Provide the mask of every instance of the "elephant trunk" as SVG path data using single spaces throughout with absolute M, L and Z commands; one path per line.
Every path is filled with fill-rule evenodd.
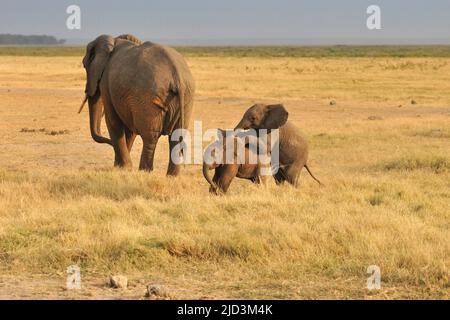
M 248 122 L 244 117 L 234 129 L 235 130 L 241 129 L 246 130 L 250 128 L 250 124 Z
M 210 191 L 217 194 L 218 190 L 218 186 L 212 180 L 209 174 L 209 172 L 210 166 L 205 162 L 203 162 L 203 175 L 204 177 L 210 185 Z
M 93 97 L 88 97 L 89 112 L 90 124 L 90 129 L 91 135 L 94 141 L 98 143 L 106 143 L 112 146 L 113 145 L 111 139 L 105 137 L 101 135 L 100 129 L 101 121 L 103 114 L 103 106 L 100 100 L 100 95 L 98 91 Z

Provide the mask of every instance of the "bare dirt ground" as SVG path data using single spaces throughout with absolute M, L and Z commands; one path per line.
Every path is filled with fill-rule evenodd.
M 81 289 L 67 289 L 65 276 L 34 275 L 20 276 L 0 276 L 0 300 L 16 299 L 51 300 L 57 299 L 82 300 L 90 299 L 101 300 L 137 300 L 160 299 L 193 299 L 197 300 L 220 299 L 252 299 L 259 297 L 250 290 L 246 292 L 238 291 L 233 293 L 233 289 L 228 289 L 227 293 L 223 293 L 223 288 L 219 285 L 215 286 L 205 285 L 204 280 L 190 281 L 183 279 L 168 279 L 156 281 L 159 277 L 138 275 L 130 278 L 127 289 L 115 289 L 110 287 L 108 278 L 104 274 L 92 275 L 83 278 Z M 297 286 L 292 292 L 289 285 L 281 286 L 267 287 L 268 294 L 258 298 L 264 299 L 269 297 L 273 299 L 281 299 L 288 298 L 278 292 L 282 290 L 290 290 L 289 299 L 393 299 L 419 298 L 428 295 L 422 288 L 401 287 L 391 287 L 373 291 L 362 288 L 359 279 L 335 280 L 331 283 L 327 283 L 326 279 L 318 279 L 312 278 L 307 282 Z M 147 285 L 162 285 L 170 293 L 170 297 L 146 297 Z M 353 290 L 354 295 L 350 296 L 343 294 L 344 288 Z M 445 296 L 436 296 L 435 298 L 445 298 Z
M 327 187 L 319 188 L 304 172 L 300 189 L 273 186 L 261 191 L 243 181 L 234 181 L 225 200 L 211 197 L 198 165 L 186 166 L 179 180 L 164 178 L 168 157 L 167 138 L 159 140 L 154 174 L 112 171 L 113 152 L 110 147 L 94 143 L 90 137 L 87 111 L 76 114 L 83 97 L 85 76 L 80 57 L 0 57 L 0 179 L 0 299 L 142 299 L 148 283 L 160 283 L 168 287 L 176 298 L 363 298 L 449 298 L 450 126 L 450 60 L 442 58 L 375 59 L 211 58 L 188 58 L 198 87 L 193 120 L 202 120 L 204 128 L 232 128 L 247 108 L 256 102 L 283 102 L 290 112 L 290 119 L 300 126 L 311 143 L 310 166 Z M 65 268 L 72 263 L 82 264 L 82 290 L 65 289 Z M 367 266 L 371 264 L 381 265 L 383 285 L 381 291 L 366 290 Z M 129 290 L 115 290 L 107 286 L 108 276 L 115 273 L 126 274 L 130 280 Z M 139 162 L 141 142 L 137 140 L 132 153 L 135 168 Z

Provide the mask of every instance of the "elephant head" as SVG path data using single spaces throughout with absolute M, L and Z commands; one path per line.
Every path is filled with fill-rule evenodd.
M 267 105 L 263 104 L 255 104 L 247 110 L 239 123 L 235 129 L 277 129 L 285 124 L 288 118 L 288 113 L 282 104 Z
M 85 98 L 79 110 L 79 114 L 82 110 L 87 100 L 89 105 L 90 129 L 92 138 L 99 143 L 107 143 L 112 145 L 112 140 L 102 136 L 100 131 L 101 121 L 103 113 L 103 105 L 101 101 L 101 97 L 99 88 L 99 84 L 110 55 L 114 48 L 115 39 L 107 35 L 101 35 L 93 41 L 88 44 L 86 49 L 86 53 L 83 59 L 83 65 L 86 71 L 87 76 L 85 92 Z
M 108 35 L 101 35 L 96 39 L 88 44 L 85 57 L 83 59 L 83 65 L 86 70 L 87 74 L 87 80 L 86 87 L 85 91 L 88 97 L 94 97 L 98 89 L 99 83 L 103 74 L 103 72 L 109 59 L 109 57 L 114 48 L 115 39 Z
M 83 59 L 83 65 L 87 74 L 87 78 L 85 92 L 85 98 L 80 108 L 79 113 L 82 111 L 84 105 L 87 100 L 89 105 L 90 125 L 91 135 L 94 140 L 99 143 L 107 143 L 112 145 L 111 140 L 101 135 L 100 129 L 103 112 L 103 106 L 101 102 L 101 96 L 99 88 L 100 81 L 110 56 L 114 49 L 117 40 L 126 40 L 132 42 L 133 44 L 140 45 L 142 41 L 131 35 L 125 34 L 115 38 L 109 35 L 101 35 L 87 45 L 86 53 Z

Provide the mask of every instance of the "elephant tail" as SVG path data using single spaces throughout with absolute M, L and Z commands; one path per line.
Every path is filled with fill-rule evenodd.
M 304 164 L 306 165 L 304 166 L 313 179 L 319 183 L 319 185 L 323 186 L 321 185 L 323 185 L 312 173 L 308 166 L 309 165 Z
M 181 84 L 179 84 L 178 97 L 179 97 L 180 109 L 181 114 L 180 115 L 181 124 L 180 124 L 182 129 L 186 129 L 184 120 L 185 112 L 184 90 L 181 88 Z
M 168 103 L 166 100 L 166 105 L 171 104 L 169 116 L 166 120 L 167 122 L 164 126 L 164 134 L 172 135 L 175 130 L 180 129 L 186 129 L 185 126 L 185 90 L 182 85 L 177 74 L 173 74 L 174 82 L 170 86 L 170 99 Z M 169 102 L 173 100 L 175 102 Z
M 174 124 L 171 131 L 175 130 L 176 129 L 186 129 L 185 127 L 185 123 L 184 119 L 185 115 L 185 89 L 183 85 L 182 80 L 178 71 L 179 70 L 175 70 L 173 74 L 174 82 L 171 87 L 171 91 L 178 97 L 179 109 L 178 109 L 180 113 L 178 118 L 176 114 L 175 115 Z M 178 126 L 177 123 L 176 123 L 179 119 Z
M 210 192 L 217 194 L 219 190 L 219 189 L 216 183 L 213 181 L 212 180 L 209 174 L 209 169 L 210 169 L 209 165 L 205 162 L 203 164 L 203 175 L 204 177 L 210 185 Z

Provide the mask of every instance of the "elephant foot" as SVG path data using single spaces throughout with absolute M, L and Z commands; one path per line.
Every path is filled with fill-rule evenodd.
M 144 166 L 140 166 L 139 169 L 141 171 L 151 172 L 153 171 L 153 167 Z
M 215 187 L 210 186 L 209 192 L 213 195 L 219 196 L 225 194 L 223 193 L 226 193 L 221 190 Z
M 169 164 L 169 165 L 166 175 L 169 176 L 174 176 L 174 177 L 179 175 L 180 171 L 180 166 L 174 165 Z
M 114 163 L 114 167 L 117 168 L 121 169 L 130 170 L 132 169 L 132 164 L 130 163 L 124 164 L 120 164 Z

